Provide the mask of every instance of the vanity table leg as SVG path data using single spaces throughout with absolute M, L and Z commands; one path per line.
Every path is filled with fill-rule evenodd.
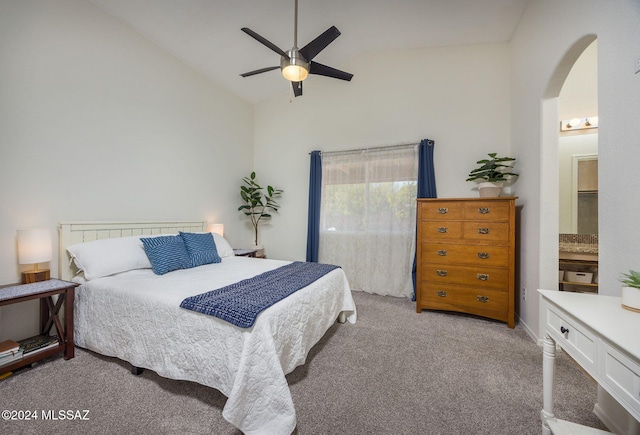
M 630 434 L 640 434 L 640 422 L 634 418 L 630 413 L 628 416 L 628 428 L 627 433 Z
M 551 431 L 546 420 L 556 417 L 553 412 L 554 394 L 555 361 L 556 351 L 556 343 L 547 333 L 543 341 L 543 408 L 541 412 L 542 428 L 542 435 L 551 435 Z

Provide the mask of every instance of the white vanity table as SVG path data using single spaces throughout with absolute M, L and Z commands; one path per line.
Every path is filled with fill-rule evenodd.
M 555 418 L 553 411 L 556 344 L 562 348 L 596 380 L 600 386 L 625 408 L 630 415 L 628 425 L 628 433 L 638 433 L 640 429 L 640 351 L 640 314 L 623 309 L 619 297 L 557 291 L 553 290 L 539 290 L 541 297 L 541 319 L 545 332 L 543 347 L 543 377 L 544 389 L 542 417 L 542 433 L 546 435 L 562 433 L 602 433 L 602 431 L 584 427 Z

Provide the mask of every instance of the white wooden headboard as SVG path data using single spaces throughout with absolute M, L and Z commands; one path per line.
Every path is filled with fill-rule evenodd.
M 69 280 L 77 273 L 67 252 L 67 247 L 76 244 L 96 240 L 141 235 L 168 234 L 176 234 L 180 231 L 187 232 L 197 232 L 206 231 L 207 221 L 154 221 L 148 222 L 138 221 L 130 222 L 63 222 L 59 224 L 59 273 L 60 279 Z

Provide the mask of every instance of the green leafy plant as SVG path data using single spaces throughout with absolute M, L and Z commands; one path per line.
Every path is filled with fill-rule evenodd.
M 476 162 L 480 166 L 469 173 L 467 181 L 482 180 L 488 182 L 500 182 L 507 181 L 508 177 L 513 176 L 518 176 L 518 173 L 508 172 L 508 170 L 512 169 L 512 164 L 504 164 L 504 162 L 512 162 L 516 160 L 515 158 L 507 157 L 497 157 L 497 153 L 489 153 L 488 155 L 491 159 L 483 159 Z
M 640 272 L 632 270 L 630 270 L 629 273 L 623 273 L 620 279 L 620 281 L 623 285 L 627 287 L 631 287 L 640 289 Z
M 277 211 L 280 206 L 275 199 L 281 196 L 283 190 L 274 188 L 268 184 L 266 191 L 256 181 L 256 173 L 252 172 L 249 177 L 243 177 L 244 186 L 243 184 L 240 189 L 240 195 L 243 201 L 243 205 L 238 208 L 238 211 L 243 211 L 244 214 L 249 217 L 254 228 L 255 245 L 258 245 L 258 228 L 261 220 L 271 219 L 271 215 L 267 212 L 268 210 Z

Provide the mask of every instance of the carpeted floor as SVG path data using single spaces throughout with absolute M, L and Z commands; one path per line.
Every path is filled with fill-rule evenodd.
M 288 378 L 297 414 L 296 434 L 540 434 L 540 411 L 542 404 L 542 351 L 519 326 L 512 331 L 505 324 L 469 316 L 427 311 L 416 315 L 414 304 L 406 300 L 354 292 L 358 313 L 357 324 L 335 324 L 312 350 L 305 365 L 297 368 Z M 129 363 L 76 348 L 76 358 L 66 361 L 59 357 L 23 370 L 0 382 L 0 410 L 35 411 L 40 418 L 43 411 L 90 411 L 65 413 L 76 419 L 13 421 L 0 421 L 0 433 L 6 434 L 240 434 L 220 416 L 226 397 L 216 390 L 190 382 L 165 379 L 147 370 L 140 376 L 131 375 Z M 606 430 L 592 412 L 596 399 L 596 385 L 562 352 L 557 360 L 555 412 L 558 417 Z

